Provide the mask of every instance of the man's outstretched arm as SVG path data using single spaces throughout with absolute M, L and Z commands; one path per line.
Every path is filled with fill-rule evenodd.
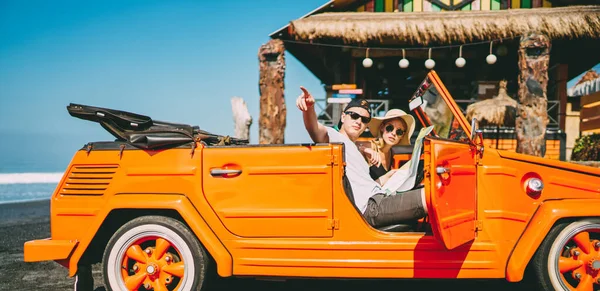
M 297 99 L 296 104 L 298 108 L 302 111 L 303 115 L 304 124 L 307 131 L 313 142 L 318 143 L 328 143 L 329 139 L 326 128 L 318 122 L 316 113 L 314 107 L 315 100 L 309 92 L 305 88 L 301 86 L 302 93 Z

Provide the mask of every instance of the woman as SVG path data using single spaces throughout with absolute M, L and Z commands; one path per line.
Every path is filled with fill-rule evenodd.
M 370 131 L 375 138 L 371 143 L 371 147 L 363 149 L 363 153 L 370 165 L 370 176 L 376 181 L 390 170 L 392 165 L 392 147 L 396 145 L 410 145 L 410 139 L 415 127 L 415 121 L 412 116 L 399 109 L 392 109 L 387 112 L 384 117 L 374 117 L 368 125 Z

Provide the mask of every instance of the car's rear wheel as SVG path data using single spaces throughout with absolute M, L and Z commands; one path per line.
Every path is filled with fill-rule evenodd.
M 532 267 L 538 283 L 543 290 L 584 290 L 589 291 L 600 290 L 600 219 L 587 219 L 579 221 L 559 224 L 552 229 L 540 246 L 534 258 Z
M 144 216 L 135 219 L 121 226 L 110 240 L 104 253 L 103 260 L 103 271 L 105 287 L 109 290 L 200 290 L 204 282 L 208 262 L 208 258 L 200 243 L 191 231 L 180 221 L 168 217 L 158 216 Z

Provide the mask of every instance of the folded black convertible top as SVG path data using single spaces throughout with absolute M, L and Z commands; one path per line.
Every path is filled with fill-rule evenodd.
M 69 114 L 74 117 L 99 123 L 105 129 L 120 141 L 124 141 L 141 148 L 150 149 L 176 146 L 192 142 L 199 139 L 209 145 L 247 144 L 249 140 L 238 139 L 214 134 L 201 130 L 198 126 L 194 126 L 153 120 L 148 116 L 117 110 L 71 103 L 67 107 Z

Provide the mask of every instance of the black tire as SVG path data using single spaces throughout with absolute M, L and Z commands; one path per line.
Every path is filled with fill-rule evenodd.
M 103 255 L 102 267 L 105 286 L 107 290 L 131 290 L 126 287 L 126 281 L 137 290 L 152 290 L 157 283 L 164 286 L 166 290 L 197 291 L 203 287 L 208 268 L 209 258 L 204 249 L 194 234 L 181 222 L 172 218 L 161 216 L 143 216 L 132 220 L 120 227 L 110 239 Z
M 569 290 L 574 289 L 581 284 L 591 287 L 584 290 L 600 290 L 600 283 L 594 277 L 598 270 L 594 271 L 592 267 L 599 267 L 600 261 L 600 220 L 596 219 L 584 219 L 579 221 L 559 223 L 553 227 L 537 250 L 531 263 L 532 274 L 540 290 L 554 291 L 555 290 Z M 575 268 L 566 272 L 567 267 L 562 273 L 559 266 L 559 259 L 562 259 L 565 266 L 571 264 Z M 579 243 L 574 239 L 576 236 L 587 239 L 578 239 Z M 587 241 L 587 246 L 583 246 L 582 242 Z M 584 248 L 588 248 L 586 253 Z

